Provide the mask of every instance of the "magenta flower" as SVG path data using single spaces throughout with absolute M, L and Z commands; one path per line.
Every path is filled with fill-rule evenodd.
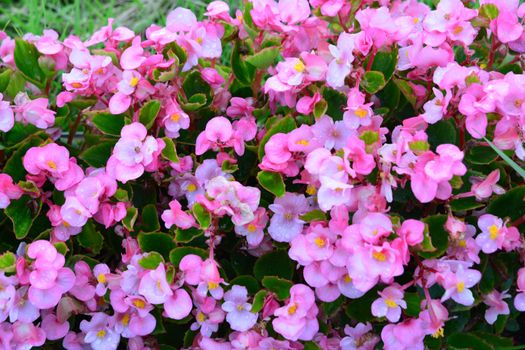
M 8 207 L 10 203 L 10 201 L 14 199 L 18 199 L 22 196 L 23 192 L 21 188 L 13 183 L 13 179 L 7 174 L 0 174 L 0 209 L 4 209 Z
M 195 220 L 193 216 L 187 213 L 181 209 L 181 204 L 176 200 L 172 200 L 169 204 L 170 209 L 166 210 L 162 213 L 161 217 L 164 222 L 167 229 L 171 228 L 174 225 L 178 227 L 183 229 L 187 229 L 191 227 L 195 224 Z
M 458 269 L 455 273 L 451 272 L 445 273 L 444 278 L 443 287 L 445 288 L 445 292 L 441 299 L 442 302 L 451 298 L 458 303 L 467 306 L 474 304 L 474 298 L 471 290 L 469 289 L 478 283 L 481 278 L 481 274 L 479 271 L 471 269 L 464 269 L 462 265 L 459 265 Z
M 485 312 L 485 320 L 491 325 L 495 323 L 499 315 L 508 315 L 510 312 L 508 304 L 503 300 L 511 296 L 505 292 L 507 291 L 499 292 L 495 290 L 484 296 L 484 302 L 489 308 Z
M 502 248 L 505 239 L 507 229 L 504 225 L 502 220 L 493 215 L 489 214 L 485 214 L 480 216 L 478 220 L 478 226 L 481 230 L 481 232 L 476 238 L 476 242 L 483 252 L 487 254 L 493 253 L 497 250 Z
M 9 102 L 7 101 L 3 101 L 3 96 L 4 95 L 0 94 L 0 131 L 7 132 L 13 128 L 14 124 L 14 114 Z

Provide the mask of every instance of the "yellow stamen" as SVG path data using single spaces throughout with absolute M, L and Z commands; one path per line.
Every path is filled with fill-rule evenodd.
M 176 113 L 175 113 L 170 116 L 170 120 L 175 121 L 173 122 L 178 122 L 180 119 L 180 114 Z
M 82 87 L 82 84 L 77 82 L 74 82 L 70 85 L 74 88 L 77 89 Z
M 460 34 L 463 30 L 463 27 L 461 26 L 457 26 L 453 29 L 453 33 L 456 35 Z
M 314 243 L 320 248 L 322 248 L 326 246 L 326 240 L 321 237 L 318 237 L 314 239 Z
M 293 216 L 291 213 L 287 213 L 285 214 L 284 215 L 285 219 L 290 220 L 294 217 Z
M 352 282 L 352 279 L 347 273 L 344 277 L 344 282 L 346 283 L 348 283 Z
M 523 104 L 523 100 L 522 99 L 518 99 L 514 101 L 514 103 L 515 107 L 520 108 L 521 108 L 522 104 Z
M 460 294 L 461 293 L 464 291 L 465 287 L 465 286 L 464 282 L 458 282 L 456 285 L 457 290 Z
M 396 302 L 394 300 L 390 299 L 386 299 L 385 302 L 386 306 L 390 308 L 394 308 L 398 306 Z
M 288 314 L 290 315 L 294 315 L 296 313 L 297 309 L 297 305 L 295 303 L 291 304 L 288 308 Z
M 56 170 L 57 168 L 57 166 L 55 162 L 51 160 L 48 160 L 46 163 L 50 169 L 51 168 L 52 170 Z
M 129 323 L 130 318 L 129 314 L 124 314 L 123 319 L 122 317 L 121 323 L 125 326 L 127 326 Z
M 354 113 L 360 118 L 362 119 L 363 118 L 367 116 L 367 111 L 365 109 L 359 108 L 357 109 L 356 109 Z
M 203 323 L 205 321 L 206 317 L 202 312 L 199 312 L 196 317 L 198 322 L 201 323 Z
M 187 186 L 186 190 L 189 192 L 194 192 L 197 188 L 195 184 L 191 183 Z
M 219 284 L 218 286 L 218 283 L 211 281 L 209 282 L 208 283 L 208 289 L 210 289 L 210 290 L 218 288 Z
M 416 24 L 420 22 L 418 21 L 420 21 L 418 17 L 414 17 L 413 20 L 413 24 Z
M 297 72 L 302 73 L 305 69 L 306 68 L 303 62 L 301 61 L 303 60 L 299 60 L 294 66 L 294 68 Z
M 386 255 L 384 253 L 380 252 L 373 252 L 372 254 L 373 258 L 377 260 L 382 262 L 386 260 Z
M 202 44 L 203 42 L 203 38 L 199 37 L 196 39 L 196 41 L 198 44 Z
M 308 141 L 303 139 L 304 140 L 300 140 L 295 143 L 298 145 L 306 146 L 310 143 Z
M 64 221 L 63 222 L 63 226 L 67 228 L 71 226 L 68 222 Z
M 97 332 L 96 335 L 97 337 L 101 338 L 105 337 L 105 336 L 107 332 L 105 330 L 101 330 Z
M 306 193 L 310 195 L 314 195 L 317 191 L 315 187 L 316 186 L 310 185 L 308 185 L 306 189 Z
M 97 276 L 97 281 L 100 283 L 106 283 L 106 278 L 105 274 L 101 273 Z
M 499 228 L 495 225 L 491 225 L 489 228 L 489 233 L 491 240 L 495 240 L 498 236 L 499 232 Z
M 237 306 L 237 310 L 239 311 L 243 311 L 244 307 L 242 304 L 238 304 Z
M 252 223 L 250 223 L 247 228 L 248 231 L 252 233 L 256 231 L 256 226 Z
M 442 327 L 440 327 L 436 332 L 431 335 L 434 338 L 439 338 L 444 336 L 444 328 Z
M 137 77 L 133 77 L 130 81 L 130 85 L 131 87 L 135 87 L 137 86 L 139 82 L 139 78 Z
M 139 309 L 143 309 L 145 306 L 146 305 L 144 301 L 140 299 L 134 299 L 132 303 L 135 307 Z
M 465 248 L 467 246 L 466 241 L 465 239 L 462 239 L 458 241 L 458 246 L 462 248 Z

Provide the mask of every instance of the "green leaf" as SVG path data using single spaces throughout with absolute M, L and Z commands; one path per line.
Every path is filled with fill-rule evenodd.
M 68 246 L 63 242 L 55 242 L 57 243 L 53 243 L 54 247 L 57 249 L 58 253 L 59 253 L 65 256 L 69 250 Z
M 15 272 L 16 268 L 16 257 L 14 253 L 8 251 L 0 255 L 0 271 L 2 271 L 5 273 L 11 273 Z
M 203 79 L 199 71 L 194 70 L 187 75 L 183 83 L 183 88 L 186 97 L 190 100 L 192 96 L 198 94 L 202 94 L 206 96 L 206 102 L 205 106 L 211 105 L 212 99 L 212 94 L 210 85 Z
M 20 240 L 24 238 L 28 233 L 35 219 L 40 212 L 42 205 L 41 201 L 37 201 L 26 195 L 23 195 L 20 199 L 12 200 L 8 207 L 5 210 L 5 214 L 12 220 L 15 237 Z
M 140 266 L 146 269 L 153 270 L 157 268 L 160 264 L 164 262 L 164 260 L 162 256 L 158 253 L 154 251 L 150 252 L 139 260 L 138 262 Z
M 237 40 L 232 51 L 231 58 L 231 65 L 235 78 L 239 82 L 241 86 L 250 86 L 254 79 L 256 68 L 250 64 L 246 63 L 241 53 L 241 44 L 239 40 Z
M 114 147 L 115 143 L 114 141 L 104 141 L 88 148 L 82 152 L 78 157 L 83 160 L 90 166 L 97 168 L 101 168 L 105 166 L 108 160 L 111 155 L 113 147 Z
M 83 227 L 81 233 L 76 236 L 78 242 L 81 246 L 90 250 L 95 254 L 98 254 L 101 250 L 103 246 L 104 238 L 102 234 L 96 230 L 94 223 L 90 219 Z
M 16 149 L 16 150 L 7 161 L 4 166 L 2 172 L 8 174 L 12 177 L 14 182 L 20 181 L 25 179 L 25 169 L 23 165 L 23 158 L 29 148 L 33 147 L 38 146 L 42 143 L 42 139 L 35 137 L 31 137 Z
M 357 299 L 351 301 L 345 309 L 345 314 L 350 318 L 355 320 L 359 322 L 367 322 L 371 321 L 374 317 L 371 313 L 371 305 L 374 300 L 377 299 L 377 293 L 376 289 L 372 289 L 363 296 Z
M 158 217 L 157 209 L 155 204 L 147 204 L 142 210 L 142 223 L 141 230 L 145 232 L 154 232 L 160 230 L 160 225 Z
M 122 222 L 123 225 L 128 231 L 133 232 L 134 228 L 134 225 L 138 216 L 138 212 L 137 208 L 133 207 L 131 207 L 127 209 L 127 213 Z
M 509 165 L 523 178 L 525 179 L 525 169 L 522 168 L 517 164 L 501 150 L 494 144 L 491 141 L 484 137 L 485 140 L 498 155 Z
M 243 286 L 247 288 L 249 294 L 253 294 L 257 293 L 260 289 L 260 286 L 258 282 L 253 276 L 247 275 L 242 275 L 235 278 L 230 281 L 229 282 L 230 285 L 238 285 Z
M 304 346 L 303 350 L 321 350 L 321 348 L 318 344 L 313 341 L 306 341 L 308 342 L 304 342 Z
M 456 144 L 457 136 L 456 128 L 454 124 L 451 120 L 443 120 L 431 125 L 427 128 L 428 140 L 429 144 L 431 145 L 432 149 L 436 149 L 438 145 L 445 144 Z
M 483 339 L 476 335 L 471 333 L 465 333 L 457 333 L 450 335 L 447 339 L 447 343 L 451 349 L 465 349 L 488 350 L 494 350 L 495 348 Z
M 20 38 L 15 39 L 14 60 L 18 70 L 22 72 L 27 79 L 39 85 L 41 85 L 45 78 L 45 75 L 40 66 L 38 60 L 39 54 L 35 46 L 24 40 Z
M 476 146 L 471 148 L 465 158 L 471 163 L 476 164 L 484 165 L 489 164 L 496 160 L 497 154 L 494 150 L 489 147 L 481 146 Z
M 328 109 L 328 104 L 326 100 L 322 99 L 320 101 L 316 103 L 314 107 L 313 114 L 316 119 L 318 119 L 324 115 L 325 115 Z
M 407 309 L 406 307 L 405 313 L 409 316 L 416 317 L 419 315 L 420 311 L 420 306 L 422 299 L 419 295 L 420 294 L 413 292 L 415 293 L 405 293 L 404 298 L 407 304 Z
M 0 73 L 0 92 L 2 92 L 3 93 L 7 88 L 9 84 L 11 76 L 12 76 L 13 72 L 13 71 L 9 68 Z
M 123 114 L 114 115 L 108 112 L 97 112 L 88 114 L 93 114 L 92 121 L 96 128 L 102 132 L 109 135 L 118 136 L 120 135 L 121 130 L 125 125 L 125 118 Z
M 324 221 L 327 219 L 325 213 L 321 210 L 317 209 L 309 212 L 300 216 L 300 219 L 306 222 L 320 221 Z
M 168 137 L 162 137 L 163 141 L 165 142 L 165 146 L 161 153 L 163 158 L 164 158 L 172 162 L 177 163 L 179 162 L 179 160 L 176 149 L 175 145 L 172 139 Z
M 427 217 L 422 220 L 426 225 L 425 231 L 428 226 L 428 230 L 430 239 L 430 244 L 436 249 L 431 251 L 421 251 L 417 254 L 425 258 L 435 258 L 441 256 L 445 252 L 448 247 L 448 241 L 449 235 L 445 228 L 445 224 L 447 219 L 447 215 L 435 215 Z
M 323 98 L 327 103 L 327 109 L 326 114 L 332 117 L 336 121 L 343 120 L 343 110 L 346 106 L 347 102 L 347 98 L 346 95 L 336 90 L 326 87 L 324 87 L 322 91 Z
M 150 100 L 142 106 L 139 112 L 139 120 L 148 130 L 153 126 L 161 107 L 159 100 Z
M 195 203 L 192 208 L 192 212 L 197 221 L 202 229 L 207 229 L 209 226 L 211 222 L 211 215 L 207 209 L 203 207 L 200 203 Z
M 465 198 L 461 198 L 453 200 L 450 203 L 451 207 L 454 212 L 458 212 L 477 209 L 483 207 L 485 204 L 477 201 L 475 197 L 469 197 Z
M 275 61 L 278 56 L 279 56 L 281 48 L 277 47 L 266 47 L 253 55 L 245 57 L 245 61 L 259 69 L 264 69 L 272 65 Z
M 498 17 L 499 11 L 498 7 L 494 4 L 484 4 L 480 7 L 479 12 L 479 14 L 483 17 L 488 18 L 486 19 L 492 20 Z
M 416 95 L 412 86 L 408 81 L 400 79 L 395 78 L 391 79 L 398 88 L 405 98 L 411 105 L 414 109 L 416 105 Z
M 371 67 L 372 71 L 377 71 L 382 72 L 386 81 L 390 80 L 391 77 L 394 72 L 397 65 L 398 57 L 398 50 L 396 46 L 390 51 L 380 51 L 376 53 L 375 57 Z
M 290 289 L 294 283 L 288 280 L 273 276 L 265 276 L 262 280 L 262 285 L 267 289 L 272 292 L 276 294 L 277 298 L 280 300 L 284 300 L 290 297 Z
M 209 253 L 205 250 L 200 248 L 188 246 L 184 246 L 186 247 L 178 247 L 173 249 L 169 254 L 169 259 L 172 264 L 176 267 L 178 267 L 180 262 L 184 256 L 191 254 L 197 255 L 201 257 L 202 259 L 206 259 L 209 255 Z
M 194 239 L 203 235 L 204 231 L 200 229 L 193 227 L 190 228 L 185 230 L 178 228 L 176 229 L 175 234 L 175 241 L 181 243 L 186 243 L 190 242 Z
M 254 275 L 258 280 L 262 280 L 266 276 L 275 276 L 290 280 L 292 280 L 294 272 L 295 264 L 290 260 L 286 251 L 278 250 L 266 254 L 262 256 L 256 261 L 253 269 Z
M 262 187 L 276 196 L 280 197 L 284 195 L 286 190 L 284 182 L 281 174 L 273 172 L 265 171 L 260 171 L 257 175 L 257 179 Z
M 386 84 L 385 77 L 382 72 L 374 71 L 367 71 L 364 75 L 361 81 L 360 85 L 366 92 L 370 94 L 374 94 L 381 90 Z
M 252 305 L 251 312 L 256 313 L 260 311 L 264 307 L 264 303 L 266 298 L 268 294 L 268 291 L 264 290 L 260 290 L 255 294 Z
M 274 124 L 267 132 L 262 139 L 259 145 L 258 154 L 260 161 L 264 156 L 265 152 L 264 147 L 268 141 L 274 134 L 281 133 L 288 133 L 296 128 L 295 120 L 291 117 L 285 117 Z
M 492 200 L 487 207 L 488 213 L 492 214 L 501 218 L 509 217 L 511 220 L 515 220 L 525 215 L 525 184 L 514 188 Z
M 206 105 L 207 101 L 207 96 L 202 93 L 197 93 L 189 98 L 188 102 L 185 102 L 181 103 L 181 107 L 186 111 L 191 112 L 191 111 L 195 111 Z
M 156 233 L 140 233 L 137 238 L 140 247 L 142 251 L 147 252 L 157 252 L 163 256 L 167 258 L 169 256 L 172 249 L 175 248 L 175 243 L 170 235 L 163 233 L 158 232 Z

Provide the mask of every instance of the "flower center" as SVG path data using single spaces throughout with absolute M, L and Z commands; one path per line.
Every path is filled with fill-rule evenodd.
M 456 35 L 460 34 L 463 30 L 463 27 L 461 26 L 457 26 L 453 29 L 453 33 Z
M 178 122 L 180 119 L 180 114 L 176 113 L 175 113 L 170 116 L 170 120 L 175 121 L 173 122 Z
M 213 290 L 211 289 L 216 289 L 218 287 L 218 283 L 211 281 L 209 282 L 208 283 L 208 289 Z
M 321 237 L 318 237 L 314 239 L 315 244 L 320 248 L 322 248 L 326 246 L 326 241 L 325 239 Z
M 299 60 L 294 66 L 294 68 L 297 72 L 302 73 L 305 69 L 306 68 L 303 62 L 301 61 L 303 60 Z
M 456 285 L 457 290 L 460 294 L 461 293 L 464 291 L 465 287 L 465 286 L 464 282 L 458 282 Z
M 106 336 L 105 335 L 108 333 L 104 330 L 101 330 L 97 332 L 96 335 L 98 338 L 102 338 Z
M 317 192 L 315 186 L 311 185 L 308 185 L 306 189 L 306 193 L 310 195 L 314 195 Z
M 297 145 L 307 146 L 310 143 L 306 140 L 303 139 L 296 142 Z
M 345 283 L 349 283 L 352 282 L 352 277 L 351 279 L 350 275 L 346 274 L 344 277 L 344 281 Z
M 99 275 L 98 273 L 97 280 L 100 283 L 106 283 L 106 278 L 105 274 L 101 273 Z
M 461 239 L 460 241 L 459 239 L 458 245 L 459 247 L 464 248 L 467 246 L 466 241 L 465 239 Z
M 51 160 L 48 160 L 46 163 L 48 167 L 52 169 L 52 170 L 56 170 L 57 168 L 57 166 L 55 162 Z
M 129 83 L 131 87 L 135 87 L 137 86 L 139 82 L 139 78 L 137 77 L 133 77 L 130 81 L 130 83 Z
M 288 308 L 288 314 L 290 315 L 294 315 L 296 313 L 297 309 L 297 305 L 295 303 L 291 304 Z
M 197 188 L 195 184 L 191 183 L 186 187 L 188 188 L 186 188 L 188 192 L 194 192 Z
M 354 113 L 360 118 L 362 119 L 363 118 L 367 116 L 367 111 L 365 109 L 359 108 L 357 109 L 356 109 Z
M 384 253 L 380 252 L 373 252 L 372 254 L 373 258 L 377 260 L 382 262 L 386 260 L 386 255 Z
M 72 87 L 77 89 L 82 87 L 82 84 L 78 82 L 73 82 L 71 85 Z
M 431 335 L 434 338 L 439 338 L 444 336 L 444 328 L 442 327 L 440 327 L 436 332 Z
M 491 239 L 491 240 L 495 240 L 498 236 L 499 232 L 499 228 L 495 225 L 491 225 L 489 228 L 489 235 Z
M 198 316 L 196 317 L 198 322 L 201 323 L 203 323 L 205 321 L 206 317 L 202 312 L 200 312 L 196 315 Z
M 133 299 L 133 304 L 136 308 L 141 309 L 143 309 L 145 306 L 145 302 L 143 300 L 139 299 L 135 299 L 134 301 Z
M 523 104 L 523 100 L 521 99 L 516 99 L 514 102 L 515 107 L 520 108 L 521 108 L 522 104 Z
M 397 307 L 397 303 L 393 300 L 391 299 L 387 299 L 386 298 L 385 303 L 389 308 L 393 308 Z
M 121 323 L 125 326 L 127 326 L 129 323 L 130 318 L 129 314 L 124 314 L 123 319 L 122 317 Z
M 256 226 L 252 223 L 250 223 L 247 228 L 248 231 L 252 233 L 256 231 Z

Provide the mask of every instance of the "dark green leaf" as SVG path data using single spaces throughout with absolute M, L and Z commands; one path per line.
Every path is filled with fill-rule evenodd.
M 207 229 L 209 226 L 211 222 L 211 215 L 207 209 L 203 207 L 200 203 L 195 203 L 192 208 L 192 212 L 197 221 L 202 229 Z
M 177 227 L 175 234 L 175 238 L 176 242 L 183 243 L 187 243 L 200 236 L 203 235 L 204 231 L 200 229 L 193 227 L 190 228 L 185 230 L 178 228 Z
M 511 220 L 515 220 L 525 215 L 525 185 L 513 188 L 504 194 L 497 197 L 488 204 L 487 211 L 492 214 L 501 218 L 509 217 Z
M 276 59 L 279 55 L 281 48 L 277 47 L 266 47 L 253 55 L 245 57 L 245 61 L 259 69 L 264 69 L 270 66 L 274 63 Z
M 175 145 L 172 139 L 167 137 L 163 137 L 163 141 L 165 142 L 165 146 L 161 153 L 163 157 L 164 158 L 172 162 L 177 163 L 179 162 L 179 160 L 176 149 Z
M 364 75 L 360 85 L 364 90 L 370 94 L 374 94 L 381 90 L 386 84 L 385 77 L 382 72 L 374 71 L 367 71 Z
M 17 67 L 28 79 L 35 83 L 40 84 L 44 81 L 45 75 L 40 66 L 38 60 L 39 54 L 35 46 L 20 38 L 15 39 L 14 60 Z
M 108 112 L 95 112 L 92 118 L 92 122 L 95 126 L 98 129 L 105 134 L 117 136 L 120 135 L 121 130 L 125 124 L 125 118 L 123 114 L 115 115 Z
M 300 216 L 300 219 L 306 222 L 320 221 L 324 221 L 327 219 L 325 213 L 321 210 L 317 209 L 309 212 L 305 214 Z
M 154 232 L 160 230 L 160 226 L 156 206 L 155 204 L 147 204 L 142 210 L 142 223 L 141 230 L 145 232 Z
M 159 100 L 150 100 L 141 107 L 139 114 L 139 121 L 149 130 L 154 124 L 156 118 L 160 110 L 161 106 Z
M 158 232 L 156 233 L 140 233 L 137 238 L 140 247 L 142 251 L 147 252 L 157 252 L 166 258 L 170 256 L 170 252 L 175 246 L 173 239 L 170 235 L 163 233 Z
M 290 297 L 290 288 L 294 285 L 291 281 L 277 277 L 273 276 L 265 276 L 262 280 L 262 285 L 267 289 L 272 292 L 276 294 L 277 298 L 280 300 L 284 300 Z
M 111 155 L 115 142 L 111 141 L 105 141 L 90 147 L 83 151 L 79 156 L 79 158 L 85 161 L 89 165 L 96 168 L 100 168 L 105 166 L 108 160 Z
M 468 197 L 466 198 L 462 198 L 453 200 L 450 202 L 452 210 L 456 212 L 458 212 L 477 209 L 482 207 L 486 204 L 478 202 L 475 197 Z
M 81 233 L 76 237 L 78 242 L 81 246 L 90 250 L 95 254 L 98 254 L 101 250 L 103 245 L 104 239 L 103 235 L 97 231 L 95 225 L 90 219 L 83 227 Z
M 498 155 L 494 150 L 489 147 L 481 146 L 476 146 L 471 148 L 466 156 L 466 160 L 474 164 L 479 164 L 483 165 L 492 163 L 496 159 Z
M 122 221 L 123 225 L 128 231 L 133 232 L 135 222 L 138 216 L 138 212 L 137 208 L 133 207 L 131 207 L 127 209 L 127 213 L 123 220 Z
M 174 266 L 178 267 L 180 262 L 184 256 L 191 254 L 197 255 L 201 257 L 202 259 L 206 259 L 209 255 L 209 254 L 206 250 L 199 248 L 187 246 L 185 247 L 179 247 L 175 248 L 171 251 L 169 255 L 169 259 Z
M 261 280 L 266 276 L 275 276 L 290 280 L 293 278 L 295 264 L 290 260 L 286 251 L 277 250 L 266 254 L 259 258 L 256 262 L 253 269 L 255 277 L 259 280 Z
M 284 195 L 286 190 L 284 182 L 281 174 L 273 172 L 265 171 L 260 171 L 257 175 L 257 179 L 262 187 L 276 196 L 280 197 Z
M 419 252 L 419 255 L 425 258 L 435 258 L 441 256 L 445 252 L 448 247 L 448 241 L 449 235 L 445 228 L 445 224 L 447 219 L 447 215 L 435 215 L 424 218 L 422 221 L 427 225 L 431 241 L 432 246 L 435 247 L 435 251 L 423 251 Z
M 264 307 L 264 303 L 266 298 L 268 294 L 268 291 L 264 290 L 260 290 L 255 294 L 254 299 L 252 305 L 251 312 L 256 313 L 260 311 Z
M 35 219 L 40 212 L 42 205 L 41 201 L 37 201 L 26 195 L 23 195 L 20 199 L 12 200 L 8 207 L 5 209 L 5 213 L 11 220 L 13 224 L 13 229 L 17 239 L 23 239 L 28 233 Z
M 488 350 L 494 350 L 495 348 L 483 339 L 476 335 L 471 333 L 456 333 L 451 335 L 447 339 L 447 344 L 453 349 L 465 349 Z
M 164 262 L 164 260 L 162 256 L 158 253 L 154 251 L 150 252 L 141 258 L 138 262 L 141 267 L 152 270 L 156 269 L 160 264 Z
M 428 141 L 434 151 L 440 144 L 456 144 L 457 134 L 455 126 L 451 120 L 443 120 L 431 125 L 427 129 Z
M 11 76 L 13 75 L 13 71 L 9 68 L 0 73 L 0 92 L 2 92 L 3 93 L 7 88 L 9 84 Z
M 228 283 L 232 286 L 237 285 L 243 286 L 247 288 L 249 294 L 253 294 L 257 293 L 260 289 L 260 286 L 258 282 L 253 276 L 248 275 L 244 275 L 234 278 Z

